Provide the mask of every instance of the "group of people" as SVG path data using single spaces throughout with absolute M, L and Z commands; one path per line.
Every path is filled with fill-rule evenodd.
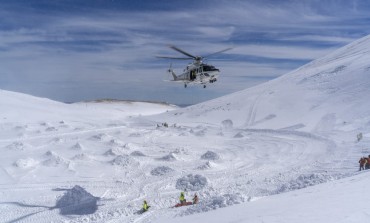
M 195 193 L 193 198 L 192 201 L 193 202 L 186 202 L 185 195 L 185 194 L 186 193 L 182 192 L 181 191 L 179 199 L 180 203 L 175 206 L 176 207 L 187 205 L 193 204 L 193 205 L 198 203 L 199 201 L 199 199 L 196 193 Z M 146 212 L 150 207 L 147 202 L 148 201 L 144 200 L 142 211 L 142 212 Z
M 180 199 L 179 197 L 180 201 L 181 206 L 182 205 L 186 204 L 186 201 L 184 192 L 181 192 L 180 195 Z M 195 192 L 193 199 L 191 200 L 193 200 L 192 204 L 197 204 L 199 201 L 199 199 L 196 193 Z
M 361 157 L 359 161 L 359 171 L 367 169 L 370 169 L 370 154 L 367 158 L 365 157 Z

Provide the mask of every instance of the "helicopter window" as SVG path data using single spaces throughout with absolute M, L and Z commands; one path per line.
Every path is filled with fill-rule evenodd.
M 220 71 L 213 66 L 209 65 L 204 65 L 203 67 L 203 71 Z

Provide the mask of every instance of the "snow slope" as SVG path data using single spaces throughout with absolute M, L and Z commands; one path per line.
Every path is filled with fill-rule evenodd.
M 307 199 L 306 209 L 316 207 L 315 196 L 323 196 L 320 191 L 336 188 L 330 196 L 334 197 L 344 190 L 360 190 L 359 186 L 368 182 L 357 177 L 359 157 L 370 154 L 370 103 L 366 97 L 369 93 L 370 35 L 268 83 L 207 102 L 182 109 L 159 104 L 112 102 L 65 104 L 7 91 L 0 91 L 0 152 L 0 222 L 151 222 L 162 219 L 170 219 L 192 215 L 200 221 L 214 220 L 208 213 L 198 218 L 194 214 L 217 210 L 215 216 L 236 212 L 244 207 L 253 210 L 253 214 L 232 219 L 236 221 L 267 222 L 301 221 L 300 216 L 306 216 L 303 207 L 294 207 L 296 214 L 283 207 L 298 201 L 295 195 Z M 200 204 L 187 207 L 173 208 L 182 190 L 189 201 L 195 192 L 200 197 Z M 151 206 L 150 210 L 142 215 L 136 214 L 145 198 Z M 325 212 L 314 212 L 317 222 L 326 222 Z M 331 211 L 348 208 L 338 201 L 334 207 L 326 207 Z M 351 198 L 357 202 L 362 191 L 356 191 Z M 345 219 L 349 212 L 338 212 L 338 218 Z M 366 220 L 366 212 L 362 212 L 358 220 Z M 360 133 L 364 136 L 359 142 L 356 136 Z M 170 127 L 161 126 L 166 121 Z M 264 209 L 274 205 L 275 209 Z M 232 206 L 224 210 L 218 208 Z M 268 219 L 260 216 L 273 216 Z M 313 197 L 308 197 L 311 190 Z
M 226 222 L 246 222 L 261 223 L 265 222 L 274 223 L 293 223 L 300 222 L 304 223 L 321 222 L 355 223 L 362 222 L 367 222 L 370 214 L 370 211 L 365 201 L 370 198 L 367 186 L 370 182 L 370 172 L 363 174 L 359 174 L 355 176 L 295 191 L 261 198 L 255 201 L 224 208 L 215 211 L 173 219 L 158 219 L 154 222 L 168 223 L 177 222 L 177 223 L 200 222 L 225 223 Z
M 246 128 L 292 129 L 313 132 L 329 132 L 333 129 L 348 129 L 347 124 L 354 128 L 361 127 L 363 122 L 368 124 L 370 115 L 370 101 L 368 97 L 370 93 L 370 37 L 366 36 L 322 58 L 318 59 L 287 74 L 261 85 L 190 107 L 172 112 L 172 117 L 168 118 L 169 122 L 176 122 L 176 120 L 206 122 L 218 125 L 224 120 L 231 120 L 235 127 Z M 162 118 L 167 118 L 165 114 Z

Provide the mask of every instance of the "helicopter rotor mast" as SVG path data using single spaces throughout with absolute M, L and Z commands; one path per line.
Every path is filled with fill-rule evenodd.
M 179 57 L 161 56 L 157 56 L 157 58 L 174 59 L 182 60 L 186 60 L 193 59 L 197 64 L 201 64 L 203 59 L 207 58 L 214 55 L 219 54 L 232 49 L 233 48 L 229 48 L 209 54 L 206 56 L 195 56 L 173 45 L 170 45 L 169 47 L 174 50 L 188 57 Z

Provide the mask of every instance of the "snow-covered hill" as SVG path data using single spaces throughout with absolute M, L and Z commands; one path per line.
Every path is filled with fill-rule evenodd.
M 229 218 L 236 222 L 250 221 L 285 222 L 328 222 L 324 212 L 314 212 L 315 218 L 300 219 L 307 213 L 290 213 L 283 205 L 289 205 L 297 201 L 295 194 L 310 201 L 305 203 L 305 208 L 294 208 L 298 212 L 302 212 L 317 206 L 315 196 L 324 196 L 319 191 L 333 188 L 332 198 L 343 190 L 354 190 L 364 183 L 357 174 L 359 157 L 370 154 L 370 101 L 366 98 L 369 94 L 370 40 L 368 36 L 268 83 L 197 105 L 181 109 L 161 104 L 110 102 L 66 104 L 7 91 L 0 91 L 0 189 L 0 222 L 152 222 L 160 219 L 168 219 L 210 211 L 223 207 L 233 206 L 214 215 L 229 215 L 244 208 L 250 208 L 253 212 L 252 217 Z M 177 203 L 180 191 L 186 191 L 185 195 L 188 200 L 197 192 L 200 199 L 199 204 L 180 208 L 171 208 Z M 136 214 L 145 198 L 151 206 L 150 210 L 142 215 Z M 326 206 L 330 212 L 346 208 L 339 202 L 334 206 Z M 212 221 L 211 214 L 206 214 L 194 221 Z M 338 212 L 338 219 L 345 219 L 349 212 Z M 357 201 L 362 191 L 356 191 L 351 198 Z M 366 220 L 367 212 L 363 213 L 357 220 Z M 321 186 L 300 190 L 317 184 Z M 259 218 L 263 216 L 273 216 L 273 218 Z M 358 133 L 362 133 L 362 138 L 357 138 Z M 274 210 L 263 208 L 273 206 Z M 166 121 L 169 127 L 161 124 Z
M 173 111 L 170 119 L 166 115 L 160 117 L 171 122 L 177 122 L 177 120 L 192 122 L 206 122 L 218 125 L 224 120 L 232 120 L 234 127 L 247 128 L 290 129 L 308 131 L 330 131 L 336 129 L 360 128 L 370 121 L 370 100 L 368 100 L 370 93 L 370 37 L 366 36 L 322 58 L 316 60 L 304 66 L 278 78 L 258 86 L 180 110 Z

